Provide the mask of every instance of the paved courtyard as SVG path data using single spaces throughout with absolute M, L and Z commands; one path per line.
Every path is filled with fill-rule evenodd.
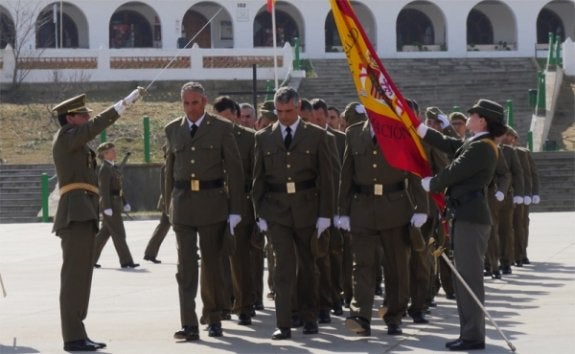
M 446 300 L 442 292 L 436 298 L 438 305 L 429 316 L 430 324 L 414 325 L 408 317 L 403 324 L 404 335 L 395 337 L 386 336 L 386 327 L 374 311 L 371 337 L 361 338 L 353 335 L 344 328 L 344 317 L 333 316 L 331 325 L 320 325 L 320 334 L 313 336 L 302 335 L 300 328 L 292 331 L 292 340 L 273 342 L 270 338 L 275 326 L 274 304 L 267 299 L 264 304 L 267 309 L 257 313 L 252 326 L 238 326 L 235 319 L 223 322 L 224 337 L 212 339 L 202 330 L 200 342 L 178 343 L 172 338 L 173 332 L 180 328 L 177 290 L 175 236 L 170 230 L 158 257 L 163 264 L 152 264 L 142 260 L 143 251 L 157 221 L 126 221 L 128 242 L 135 261 L 142 265 L 134 270 L 121 270 L 111 240 L 106 246 L 100 259 L 101 269 L 95 269 L 89 313 L 85 324 L 91 338 L 109 344 L 101 353 L 135 354 L 158 353 L 394 353 L 402 352 L 429 353 L 445 351 L 444 342 L 458 337 L 458 320 L 454 301 Z M 550 354 L 575 352 L 575 212 L 531 214 L 531 233 L 528 252 L 532 265 L 512 269 L 514 273 L 499 280 L 486 279 L 486 307 L 499 326 L 517 348 L 517 353 Z M 0 353 L 62 353 L 58 300 L 61 253 L 59 239 L 50 233 L 52 224 L 0 224 L 0 270 L 7 293 L 5 298 L 0 292 Z M 486 353 L 509 353 L 508 346 L 488 320 Z M 201 310 L 201 301 L 198 294 L 198 314 Z M 376 306 L 381 305 L 381 298 L 376 297 Z

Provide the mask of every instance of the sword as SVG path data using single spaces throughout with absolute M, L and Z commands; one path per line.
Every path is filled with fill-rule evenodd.
M 0 274 L 0 287 L 2 291 L 3 297 L 6 297 L 7 295 L 2 279 L 1 272 Z

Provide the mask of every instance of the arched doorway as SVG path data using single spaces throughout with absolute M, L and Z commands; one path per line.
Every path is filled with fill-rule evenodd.
M 467 21 L 467 45 L 486 44 L 494 44 L 493 28 L 492 24 L 488 17 L 480 11 L 476 9 L 472 9 L 469 14 Z
M 286 12 L 276 9 L 276 43 L 278 47 L 282 47 L 287 42 L 294 46 L 294 38 L 299 37 L 299 30 L 295 20 Z M 253 47 L 269 47 L 273 46 L 273 42 L 271 14 L 266 11 L 261 11 L 256 17 L 254 21 L 254 39 Z
M 398 16 L 396 25 L 397 47 L 398 51 L 402 50 L 404 45 L 420 46 L 425 45 L 433 45 L 435 36 L 433 24 L 427 15 L 421 11 L 416 9 L 403 9 Z
M 14 23 L 12 19 L 4 8 L 0 7 L 0 49 L 4 49 L 9 43 L 13 48 L 15 44 L 15 27 Z
M 54 15 L 52 6 L 48 6 L 40 14 L 36 23 L 37 28 L 36 35 L 36 48 L 78 48 L 79 46 L 77 25 L 72 17 L 65 13 L 62 14 L 62 25 L 63 32 L 61 36 L 60 32 L 61 28 L 60 23 L 60 17 L 59 13 Z M 54 18 L 57 18 L 56 22 L 53 22 Z M 63 43 L 59 43 L 61 39 Z
M 195 36 L 194 42 L 201 48 L 211 48 L 211 25 L 207 26 L 200 32 L 199 32 L 206 24 L 208 20 L 204 15 L 194 10 L 188 10 L 183 18 L 182 25 L 182 36 L 178 44 L 178 47 L 182 48 Z M 191 48 L 192 43 L 187 46 Z
M 553 33 L 556 37 L 558 35 L 562 39 L 564 39 L 565 31 L 563 23 L 560 17 L 553 11 L 546 9 L 542 9 L 538 16 L 537 21 L 537 43 L 549 43 L 549 33 Z
M 110 37 L 109 44 L 109 48 L 142 48 L 153 47 L 152 27 L 146 18 L 136 11 L 130 10 L 122 10 L 113 14 L 110 21 L 109 28 Z

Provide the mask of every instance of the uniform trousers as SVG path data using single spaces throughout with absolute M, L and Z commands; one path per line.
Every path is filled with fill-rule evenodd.
M 201 272 L 200 276 L 201 288 L 201 296 L 204 308 L 205 319 L 209 325 L 221 322 L 221 312 L 228 304 L 221 289 L 223 282 L 223 245 L 224 231 L 227 226 L 226 222 L 220 222 L 203 226 L 173 225 L 176 236 L 177 244 L 178 264 L 176 277 L 178 284 L 181 322 L 182 326 L 198 326 L 195 298 L 197 294 L 198 284 L 198 234 L 199 236 L 199 247 L 201 254 Z
M 425 245 L 424 249 L 417 251 L 411 247 L 410 256 L 410 288 L 409 286 L 411 303 L 408 309 L 408 313 L 413 316 L 414 315 L 420 314 L 428 308 L 428 301 L 434 297 L 432 282 L 434 278 L 432 274 L 433 257 L 431 253 L 431 247 L 428 242 L 431 227 L 433 226 L 433 222 L 428 222 L 422 226 L 421 230 L 424 237 Z M 425 225 L 426 229 L 423 228 Z
M 239 314 L 249 314 L 255 299 L 251 272 L 254 267 L 250 264 L 254 261 L 250 255 L 252 247 L 251 242 L 252 235 L 254 230 L 255 222 L 252 217 L 241 221 L 236 227 L 234 231 L 235 245 L 235 251 L 229 256 L 231 267 L 231 276 L 233 287 L 234 305 L 233 312 Z
M 342 289 L 343 293 L 344 301 L 349 305 L 353 296 L 353 260 L 352 245 L 351 243 L 352 237 L 350 232 L 341 229 L 343 243 L 342 258 Z
M 508 193 L 499 210 L 499 220 L 498 225 L 500 245 L 500 264 L 503 266 L 508 266 L 512 265 L 515 258 L 514 255 L 514 243 L 513 216 L 515 208 L 512 200 L 513 196 L 512 193 Z
M 487 263 L 486 269 L 492 272 L 499 270 L 500 241 L 499 221 L 501 209 L 503 208 L 502 202 L 497 201 L 494 196 L 490 195 L 488 199 L 489 206 L 493 223 L 490 233 L 487 250 L 485 255 Z
M 379 248 L 383 247 L 383 254 L 385 294 L 385 301 L 387 308 L 384 319 L 388 325 L 393 324 L 399 325 L 408 305 L 409 297 L 409 259 L 410 249 L 407 225 L 384 230 L 376 230 L 361 228 L 352 228 L 352 249 L 354 262 L 353 267 L 353 282 L 354 296 L 350 307 L 352 316 L 358 316 L 371 320 L 376 278 L 376 273 L 381 269 Z
M 251 261 L 250 263 L 252 280 L 253 298 L 255 303 L 263 304 L 263 295 L 264 283 L 263 279 L 264 275 L 265 242 L 265 235 L 254 228 L 252 232 L 250 247 L 250 257 Z
M 63 260 L 60 277 L 60 311 L 63 341 L 65 342 L 80 340 L 88 338 L 83 322 L 87 315 L 92 281 L 95 238 L 97 230 L 97 222 L 92 220 L 84 222 L 71 222 L 66 228 L 56 231 L 61 240 L 62 256 Z
M 453 223 L 453 240 L 455 265 L 456 269 L 483 305 L 485 296 L 483 268 L 484 270 L 484 258 L 490 233 L 491 225 L 472 223 L 464 221 L 456 220 Z M 457 306 L 459 315 L 460 325 L 460 338 L 464 340 L 485 342 L 485 316 L 483 311 L 459 280 L 455 278 L 455 286 Z
M 162 212 L 159 223 L 156 227 L 148 243 L 144 253 L 145 257 L 154 259 L 157 258 L 158 253 L 161 245 L 167 234 L 171 226 L 168 215 L 164 212 Z
M 317 289 L 316 289 L 318 298 L 317 298 L 319 310 L 329 313 L 333 305 L 333 289 L 330 251 L 331 247 L 332 229 L 330 228 L 323 233 L 318 241 L 318 250 L 314 257 L 316 261 Z
M 96 243 L 93 263 L 97 263 L 103 249 L 111 235 L 112 237 L 113 243 L 119 258 L 120 265 L 123 265 L 133 263 L 133 259 L 126 241 L 126 234 L 121 214 L 120 212 L 115 212 L 112 216 L 103 215 L 102 227 L 96 236 L 95 245 Z
M 312 254 L 310 245 L 311 237 L 315 237 L 315 227 L 296 228 L 269 222 L 268 233 L 275 257 L 275 272 L 273 280 L 275 289 L 276 320 L 278 328 L 290 328 L 292 324 L 292 296 L 296 293 L 298 312 L 303 322 L 315 322 L 317 318 L 317 300 L 314 289 L 316 289 L 317 279 L 315 268 L 315 260 Z
M 525 216 L 525 212 L 526 206 L 523 204 L 517 204 L 514 211 L 513 216 L 514 240 L 514 261 L 521 262 L 526 256 L 526 243 Z
M 332 304 L 341 303 L 341 295 L 343 291 L 343 277 L 342 273 L 343 269 L 343 236 L 342 231 L 338 228 L 333 227 L 329 229 L 331 233 L 330 246 L 330 256 L 332 295 Z

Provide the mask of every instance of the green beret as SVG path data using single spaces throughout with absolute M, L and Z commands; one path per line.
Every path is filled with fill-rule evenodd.
M 57 115 L 67 114 L 86 113 L 92 112 L 93 111 L 85 106 L 85 100 L 86 94 L 82 94 L 66 100 L 54 106 L 52 109 L 53 112 L 57 112 Z
M 275 111 L 275 106 L 274 101 L 269 100 L 271 101 L 266 101 L 262 103 L 259 107 L 259 117 L 265 118 L 271 121 L 276 121 L 277 117 Z
M 467 119 L 466 115 L 460 112 L 452 112 L 451 114 L 450 112 L 449 119 L 451 121 L 456 120 L 460 120 L 466 123 Z
M 97 152 L 99 157 L 101 158 L 104 152 L 105 152 L 115 147 L 115 146 L 113 143 L 109 142 L 103 142 L 105 143 L 101 143 L 97 148 Z
M 439 115 L 445 115 L 438 107 L 434 106 L 431 106 L 426 108 L 425 115 L 427 119 L 432 119 L 437 120 Z
M 343 118 L 348 126 L 353 125 L 353 124 L 367 120 L 367 116 L 366 114 L 365 107 L 358 102 L 350 102 L 345 108 L 343 112 Z

